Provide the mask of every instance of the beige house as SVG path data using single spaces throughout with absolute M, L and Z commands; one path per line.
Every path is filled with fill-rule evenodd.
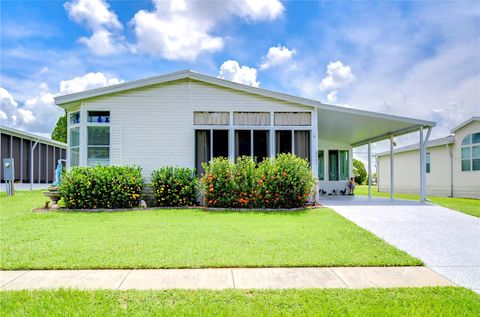
M 426 190 L 428 195 L 474 198 L 480 198 L 480 117 L 473 117 L 451 130 L 452 135 L 443 138 L 430 141 L 427 145 L 426 162 Z M 419 146 L 417 144 L 400 148 L 394 151 L 394 187 L 396 192 L 403 193 L 418 193 L 420 189 L 419 176 L 420 172 L 419 155 Z M 378 191 L 390 191 L 390 152 L 376 154 L 378 178 Z

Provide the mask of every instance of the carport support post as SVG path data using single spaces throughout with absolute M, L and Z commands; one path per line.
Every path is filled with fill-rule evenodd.
M 426 148 L 431 131 L 431 128 L 429 127 L 425 138 L 424 140 L 423 133 L 424 127 L 423 127 L 419 129 L 420 141 L 419 139 L 420 143 L 419 142 L 420 150 L 420 200 L 421 202 L 425 202 L 426 190 Z
M 37 141 L 31 147 L 30 152 L 31 150 L 30 161 L 30 190 L 33 190 L 33 184 L 34 164 L 34 150 L 37 145 L 38 145 L 39 141 L 37 138 Z
M 394 199 L 394 160 L 393 141 L 393 135 L 391 135 L 390 138 L 390 199 Z
M 372 172 L 371 165 L 371 143 L 369 140 L 368 145 L 368 181 L 368 197 L 370 200 L 371 196 L 371 176 Z

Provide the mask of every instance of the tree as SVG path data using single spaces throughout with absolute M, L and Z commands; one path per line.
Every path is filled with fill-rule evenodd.
M 367 173 L 364 164 L 360 160 L 354 159 L 353 162 L 353 167 L 355 179 L 356 183 L 362 185 L 360 184 L 364 184 L 367 179 Z
M 67 143 L 67 115 L 65 111 L 65 114 L 59 118 L 53 131 L 52 130 L 51 138 L 58 141 L 62 142 Z

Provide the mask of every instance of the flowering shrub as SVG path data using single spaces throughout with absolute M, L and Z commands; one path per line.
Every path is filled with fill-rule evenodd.
M 151 178 L 153 195 L 157 206 L 190 206 L 195 205 L 198 193 L 198 180 L 194 169 L 186 168 L 162 167 L 161 169 L 153 171 Z
M 280 154 L 275 158 L 265 160 L 258 165 L 249 157 L 239 158 L 235 164 L 224 158 L 216 158 L 209 164 L 204 164 L 205 173 L 201 179 L 202 190 L 204 195 L 204 204 L 211 207 L 232 208 L 294 208 L 304 206 L 314 184 L 314 179 L 308 162 L 291 154 Z
M 75 167 L 63 174 L 59 188 L 59 192 L 67 208 L 76 209 L 117 208 L 131 208 L 137 206 L 144 182 L 142 178 L 140 167 L 118 166 L 97 166 L 95 167 Z

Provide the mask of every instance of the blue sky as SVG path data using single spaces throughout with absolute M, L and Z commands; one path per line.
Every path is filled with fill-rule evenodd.
M 62 111 L 53 105 L 53 96 L 188 68 L 207 74 L 339 105 L 437 121 L 438 125 L 432 137 L 444 136 L 452 126 L 480 112 L 480 5 L 478 1 L 417 2 L 281 1 L 277 0 L 255 1 L 137 1 L 73 0 L 69 1 L 1 1 L 1 123 L 47 136 Z

